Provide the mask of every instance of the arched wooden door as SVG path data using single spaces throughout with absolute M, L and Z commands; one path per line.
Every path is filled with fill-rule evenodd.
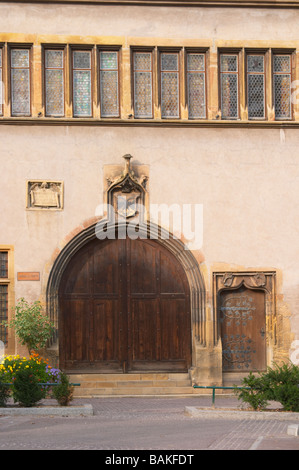
M 191 324 L 189 287 L 185 272 L 175 256 L 156 241 L 146 239 L 128 240 L 119 239 L 101 241 L 97 239 L 76 253 L 63 274 L 59 291 L 59 302 L 60 366 L 67 371 L 104 372 L 163 371 L 187 371 L 191 364 Z

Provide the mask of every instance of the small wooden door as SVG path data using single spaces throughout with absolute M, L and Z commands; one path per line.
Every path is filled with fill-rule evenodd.
M 156 242 L 151 240 L 118 240 L 94 241 L 77 253 L 66 269 L 62 278 L 59 293 L 60 319 L 59 323 L 60 339 L 60 366 L 67 370 L 77 370 L 102 372 L 157 371 L 187 371 L 191 364 L 191 326 L 189 288 L 185 272 L 174 256 Z
M 266 356 L 265 293 L 261 290 L 249 289 L 243 286 L 237 289 L 225 290 L 220 293 L 220 308 L 219 313 L 222 343 L 223 371 L 234 371 L 238 372 L 251 371 L 262 371 L 266 369 Z

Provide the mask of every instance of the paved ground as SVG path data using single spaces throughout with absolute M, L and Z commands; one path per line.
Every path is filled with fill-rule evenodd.
M 265 420 L 235 419 L 228 417 L 200 419 L 188 416 L 184 413 L 185 406 L 211 407 L 211 397 L 191 397 L 189 398 L 116 398 L 76 399 L 73 404 L 91 403 L 94 409 L 94 416 L 86 417 L 38 417 L 28 416 L 18 417 L 0 416 L 0 450 L 101 450 L 100 459 L 104 461 L 108 458 L 134 455 L 140 457 L 139 461 L 127 461 L 123 462 L 142 469 L 142 460 L 147 461 L 150 453 L 156 456 L 158 451 L 167 451 L 167 455 L 180 454 L 184 456 L 194 454 L 192 465 L 197 457 L 196 451 L 203 450 L 299 450 L 299 436 L 291 436 L 287 434 L 288 424 L 298 424 L 291 420 L 279 419 L 281 413 L 277 413 L 277 419 Z M 240 405 L 236 398 L 216 397 L 216 408 L 236 408 Z M 160 460 L 159 464 L 172 463 Z M 158 463 L 153 460 L 157 457 L 152 457 L 152 464 Z M 141 453 L 142 449 L 149 452 Z

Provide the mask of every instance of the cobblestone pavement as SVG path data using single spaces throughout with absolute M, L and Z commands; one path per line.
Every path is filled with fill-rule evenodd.
M 0 416 L 0 450 L 100 450 L 109 452 L 114 451 L 171 451 L 221 450 L 299 450 L 299 436 L 288 436 L 287 431 L 288 424 L 296 424 L 293 420 L 282 420 L 278 419 L 262 420 L 222 418 L 216 419 L 200 419 L 186 416 L 184 412 L 185 406 L 211 407 L 211 397 L 192 397 L 190 398 L 116 398 L 76 399 L 74 404 L 91 403 L 94 410 L 94 416 L 84 417 Z M 216 398 L 216 405 L 218 409 L 236 408 L 239 404 L 236 398 Z

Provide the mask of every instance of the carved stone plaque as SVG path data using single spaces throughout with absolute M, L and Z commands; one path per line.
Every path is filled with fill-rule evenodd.
M 27 208 L 30 209 L 53 210 L 61 210 L 63 207 L 63 182 L 59 181 L 54 181 L 37 180 L 33 181 L 27 181 Z

